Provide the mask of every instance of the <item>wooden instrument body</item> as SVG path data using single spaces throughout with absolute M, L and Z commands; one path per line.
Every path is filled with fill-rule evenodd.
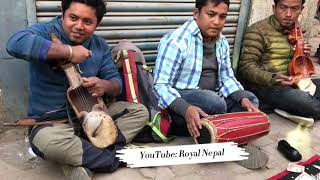
M 82 82 L 80 74 L 78 71 L 77 67 L 73 64 L 72 63 L 68 63 L 62 66 L 62 67 L 68 79 L 70 85 L 67 91 L 67 97 L 78 119 L 82 119 L 82 114 L 80 113 L 84 111 L 87 112 L 91 112 L 93 107 L 95 106 L 99 108 L 107 113 L 107 109 L 101 97 L 93 97 L 87 90 L 87 89 L 82 86 Z
M 290 43 L 295 44 L 295 50 L 294 55 L 290 62 L 289 61 L 288 71 L 290 75 L 295 76 L 305 76 L 309 77 L 315 73 L 315 69 L 313 61 L 304 53 L 304 41 L 302 32 L 301 27 L 296 24 L 295 23 L 295 28 L 291 31 L 288 38 Z
M 64 71 L 69 83 L 69 87 L 66 93 L 68 101 L 82 125 L 84 131 L 92 144 L 99 148 L 105 148 L 115 143 L 116 139 L 118 135 L 118 130 L 113 120 L 108 114 L 106 106 L 104 102 L 101 97 L 94 97 L 90 94 L 86 88 L 82 86 L 82 81 L 79 66 L 67 61 L 57 61 L 58 66 L 54 69 L 61 69 Z M 50 33 L 51 41 L 59 44 L 63 44 L 59 38 L 53 33 Z M 72 50 L 70 53 L 72 54 Z
M 67 91 L 67 96 L 68 100 L 74 111 L 77 117 L 81 122 L 84 131 L 92 144 L 99 148 L 105 148 L 115 143 L 118 134 L 116 125 L 112 119 L 109 115 L 105 103 L 101 97 L 94 97 L 90 94 L 86 88 L 82 86 L 82 82 L 81 77 L 76 65 L 68 63 L 61 66 L 65 73 L 70 85 Z
M 288 67 L 288 73 L 294 78 L 294 82 L 293 86 L 303 91 L 309 92 L 312 96 L 315 92 L 315 86 L 311 80 L 310 76 L 314 74 L 315 74 L 315 67 L 313 62 L 304 52 L 304 43 L 303 34 L 300 26 L 296 23 L 295 26 L 290 33 L 288 37 L 289 43 L 295 45 L 295 50 L 293 58 L 290 61 Z

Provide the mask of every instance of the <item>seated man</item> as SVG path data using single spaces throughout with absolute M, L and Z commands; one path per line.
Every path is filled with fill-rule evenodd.
M 248 88 L 255 93 L 260 100 L 274 109 L 280 114 L 287 117 L 296 122 L 301 122 L 311 124 L 313 123 L 313 119 L 303 117 L 308 117 L 320 119 L 320 80 L 313 80 L 314 85 L 318 88 L 313 96 L 306 92 L 296 89 L 292 86 L 294 81 L 293 77 L 288 74 L 288 66 L 289 62 L 293 56 L 294 50 L 294 46 L 288 42 L 288 32 L 292 29 L 300 14 L 303 8 L 304 0 L 274 0 L 273 10 L 274 14 L 267 18 L 254 24 L 247 29 L 243 44 L 242 54 L 240 59 L 239 72 L 240 77 Z M 310 53 L 311 48 L 310 44 L 305 43 L 304 48 L 305 53 Z
M 154 71 L 154 89 L 156 94 L 159 98 L 159 106 L 164 109 L 170 107 L 170 114 L 172 118 L 172 124 L 171 132 L 178 135 L 184 135 L 199 136 L 199 132 L 198 128 L 201 128 L 199 121 L 201 117 L 205 117 L 209 114 L 219 114 L 228 112 L 241 111 L 245 110 L 250 111 L 259 111 L 257 98 L 251 93 L 243 90 L 242 86 L 235 78 L 231 66 L 229 55 L 229 46 L 227 40 L 220 32 L 224 26 L 229 6 L 229 0 L 197 0 L 192 19 L 174 31 L 166 35 L 160 40 L 159 51 Z
M 235 78 L 231 66 L 229 55 L 229 46 L 227 40 L 220 32 L 224 26 L 230 2 L 227 0 L 196 0 L 196 6 L 193 13 L 193 18 L 174 31 L 164 36 L 160 41 L 158 54 L 154 71 L 154 90 L 156 95 L 159 99 L 159 106 L 164 109 L 169 108 L 172 121 L 169 133 L 173 134 L 186 136 L 190 135 L 196 137 L 200 136 L 199 129 L 201 129 L 200 118 L 215 114 L 239 111 L 251 111 L 258 112 L 258 101 L 254 94 L 243 90 L 242 86 Z M 257 149 L 246 146 L 247 150 L 251 155 L 248 160 L 239 162 L 239 164 L 251 169 L 264 167 L 268 160 L 268 156 Z
M 14 34 L 7 42 L 7 52 L 13 56 L 30 62 L 30 94 L 28 116 L 31 118 L 35 118 L 39 121 L 43 121 L 59 119 L 67 119 L 71 107 L 66 100 L 66 91 L 68 87 L 68 81 L 63 71 L 59 70 L 53 70 L 52 65 L 66 60 L 74 64 L 78 64 L 81 71 L 83 85 L 93 97 L 99 97 L 104 95 L 112 98 L 116 96 L 120 93 L 122 86 L 121 79 L 113 61 L 110 49 L 103 39 L 93 34 L 104 15 L 106 10 L 103 0 L 62 0 L 62 16 L 58 16 L 48 23 L 39 23 L 25 29 Z M 139 133 L 147 122 L 148 116 L 148 111 L 143 105 L 124 102 L 111 102 L 107 107 L 111 117 L 117 115 L 115 121 L 119 129 L 116 143 L 107 148 L 97 148 L 82 134 L 76 136 L 73 128 L 68 124 L 56 123 L 52 125 L 44 125 L 34 126 L 29 136 L 31 146 L 34 152 L 39 156 L 47 160 L 54 161 L 63 165 L 63 170 L 66 175 L 71 176 L 67 179 L 91 179 L 89 170 L 103 172 L 113 172 L 120 164 L 119 159 L 115 157 L 116 150 L 120 149 L 127 143 L 131 142 L 134 137 Z M 50 36 L 53 32 L 62 42 L 53 41 Z M 126 109 L 126 113 L 118 115 Z M 77 119 L 74 123 L 79 122 Z

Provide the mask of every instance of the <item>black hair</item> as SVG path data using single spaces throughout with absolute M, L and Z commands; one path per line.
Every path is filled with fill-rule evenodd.
M 196 0 L 196 7 L 200 12 L 202 8 L 202 7 L 206 6 L 208 3 L 208 1 L 209 1 L 215 5 L 216 6 L 220 4 L 220 3 L 224 3 L 227 4 L 228 8 L 230 4 L 230 1 L 229 0 Z
M 69 8 L 71 3 L 74 2 L 76 2 L 84 4 L 94 8 L 96 11 L 96 15 L 98 23 L 99 24 L 107 10 L 106 9 L 106 5 L 104 1 L 105 0 L 62 0 L 61 2 L 62 12 L 63 16 L 65 12 L 68 8 Z
M 274 0 L 275 7 L 279 2 L 280 0 Z M 305 2 L 305 0 L 302 0 L 302 6 Z

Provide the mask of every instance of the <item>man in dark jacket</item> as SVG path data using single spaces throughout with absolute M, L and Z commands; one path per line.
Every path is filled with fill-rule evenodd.
M 254 24 L 248 28 L 244 39 L 242 52 L 239 69 L 239 74 L 247 88 L 254 92 L 262 102 L 270 106 L 282 115 L 296 122 L 301 122 L 309 124 L 313 124 L 313 118 L 320 119 L 320 80 L 312 80 L 317 88 L 313 96 L 306 92 L 293 88 L 294 78 L 288 74 L 288 65 L 293 56 L 295 47 L 288 42 L 288 34 L 296 22 L 303 9 L 304 0 L 274 0 L 273 10 L 274 14 L 267 18 Z M 311 50 L 310 44 L 304 43 L 304 53 L 309 54 Z

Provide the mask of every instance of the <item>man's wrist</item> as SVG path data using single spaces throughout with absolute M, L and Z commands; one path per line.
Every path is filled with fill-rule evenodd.
M 244 101 L 248 100 L 249 101 L 250 101 L 249 98 L 245 97 L 241 99 L 240 102 L 241 103 Z
M 105 95 L 106 93 L 106 95 L 114 97 L 119 95 L 120 93 L 119 88 L 120 90 L 120 88 L 117 81 L 112 79 L 108 80 L 102 79 L 99 78 L 99 82 L 100 80 L 103 85 L 104 93 Z
M 73 56 L 73 51 L 71 46 L 69 45 L 67 45 L 69 50 L 69 55 L 67 61 L 70 62 Z
M 277 77 L 277 73 L 272 73 L 271 78 L 269 84 L 269 86 L 272 86 L 277 84 L 279 82 L 276 81 Z
M 250 96 L 252 96 L 250 92 L 243 90 L 238 90 L 234 92 L 230 95 L 230 98 L 239 103 L 241 103 L 241 102 L 243 98 L 248 98 L 248 100 Z
M 171 107 L 169 108 L 175 112 L 175 113 L 179 114 L 179 115 L 184 117 L 186 113 L 187 109 L 190 105 L 190 104 L 181 97 L 176 98 L 172 103 L 171 103 L 169 107 Z

